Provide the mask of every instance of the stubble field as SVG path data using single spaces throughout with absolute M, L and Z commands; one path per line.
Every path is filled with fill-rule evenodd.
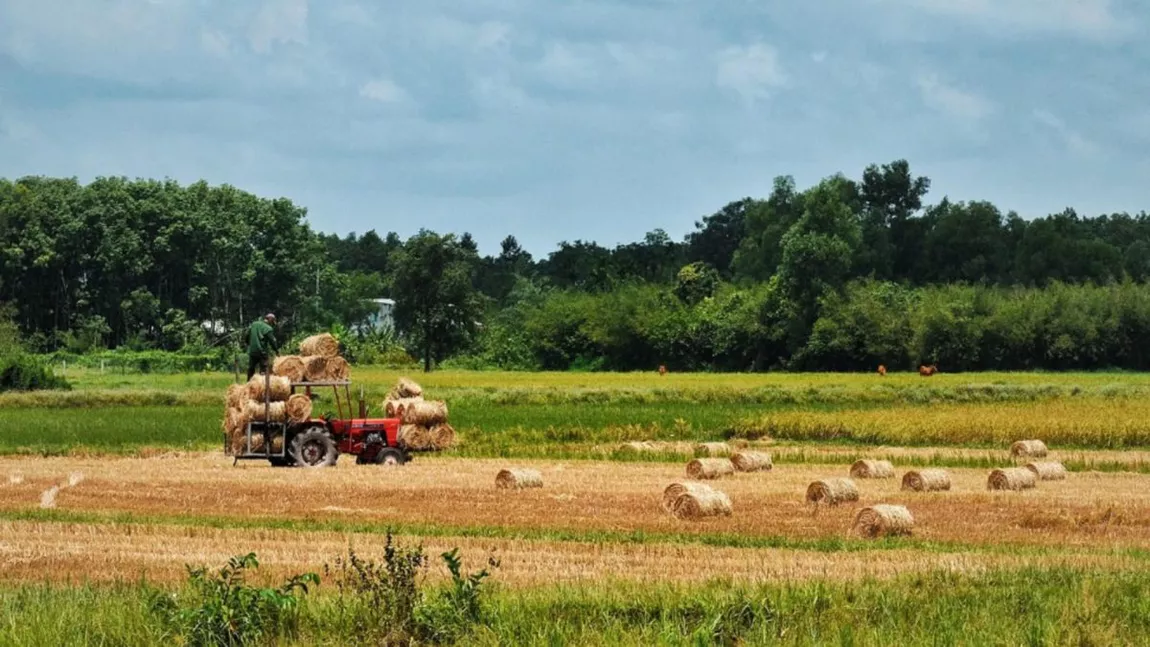
M 947 625 L 953 614 L 971 613 L 971 602 L 938 593 L 994 581 L 999 603 L 1045 605 L 1046 620 L 1002 616 L 998 635 L 1025 638 L 1041 630 L 1053 642 L 1069 641 L 1056 620 L 1090 592 L 1100 610 L 1079 624 L 1079 637 L 1136 639 L 1150 634 L 1150 609 L 1129 599 L 1150 584 L 1150 379 L 1140 375 L 890 375 L 544 375 L 439 373 L 420 380 L 430 398 L 446 400 L 462 442 L 458 448 L 396 468 L 358 466 L 347 456 L 332 469 L 278 469 L 256 462 L 234 463 L 218 449 L 222 391 L 231 376 L 113 376 L 88 373 L 72 393 L 0 395 L 0 604 L 44 589 L 64 598 L 145 578 L 158 587 L 180 587 L 190 565 L 220 566 L 230 556 L 254 550 L 261 558 L 260 581 L 273 582 L 302 571 L 318 571 L 349 548 L 378 559 L 388 530 L 406 544 L 422 543 L 432 557 L 457 546 L 469 570 L 497 557 L 488 619 L 465 638 L 477 643 L 572 641 L 583 643 L 678 642 L 704 629 L 707 613 L 724 614 L 749 600 L 773 599 L 774 614 L 735 632 L 749 641 L 813 645 L 856 624 L 851 611 L 879 614 L 852 630 L 858 643 L 868 644 L 894 628 L 912 643 L 965 634 Z M 676 520 L 659 506 L 663 487 L 681 479 L 694 442 L 742 439 L 774 457 L 773 470 L 725 477 L 710 484 L 730 496 L 733 515 L 697 521 Z M 1013 466 L 1007 447 L 1021 438 L 1044 438 L 1070 475 L 1021 492 L 989 492 L 985 484 L 990 468 Z M 892 460 L 894 479 L 856 479 L 861 499 L 835 508 L 805 504 L 806 485 L 820 478 L 845 475 L 859 457 Z M 914 533 L 906 537 L 863 539 L 850 531 L 859 508 L 878 503 L 905 505 L 915 517 Z M 900 490 L 901 474 L 915 467 L 945 467 L 953 480 L 948 492 L 913 493 Z M 544 487 L 517 491 L 495 489 L 495 473 L 508 466 L 532 467 L 543 475 Z M 398 374 L 365 368 L 352 374 L 375 405 Z M 814 620 L 790 604 L 815 589 L 822 586 L 835 620 Z M 652 594 L 659 620 L 640 621 L 621 594 L 638 586 Z M 665 441 L 667 450 L 653 453 L 630 451 L 623 444 L 639 440 Z M 693 622 L 674 619 L 689 598 L 708 610 Z M 448 582 L 447 570 L 437 561 L 427 571 L 431 587 Z M 318 624 L 303 642 L 341 642 Z M 531 625 L 532 613 L 557 618 L 550 628 Z M 8 642 L 30 630 L 0 627 Z M 938 614 L 931 627 L 918 625 L 923 614 Z M 584 620 L 569 610 L 582 605 L 592 610 Z M 33 603 L 23 613 L 47 613 Z

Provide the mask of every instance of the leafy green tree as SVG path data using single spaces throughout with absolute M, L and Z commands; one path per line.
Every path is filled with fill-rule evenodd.
M 715 268 L 703 262 L 695 262 L 682 267 L 678 273 L 675 293 L 678 298 L 686 303 L 693 305 L 704 299 L 713 295 L 720 282 L 719 274 Z
M 474 337 L 483 309 L 482 299 L 473 282 L 479 258 L 473 248 L 464 244 L 452 234 L 442 235 L 422 229 L 418 234 L 408 239 L 394 255 L 391 283 L 396 298 L 395 319 L 399 332 L 409 337 L 423 359 L 425 371 L 431 371 L 433 364 L 467 347 Z
M 757 201 L 746 206 L 746 234 L 733 258 L 733 270 L 736 278 L 755 280 L 766 280 L 776 273 L 782 260 L 782 238 L 803 213 L 802 195 L 797 192 L 794 179 L 789 176 L 775 177 L 772 193 L 766 201 Z
M 732 275 L 732 263 L 747 230 L 746 226 L 747 212 L 756 203 L 750 197 L 729 203 L 717 212 L 695 223 L 696 230 L 686 236 L 687 250 L 687 260 L 694 262 L 703 262 L 716 269 L 722 277 L 729 279 Z

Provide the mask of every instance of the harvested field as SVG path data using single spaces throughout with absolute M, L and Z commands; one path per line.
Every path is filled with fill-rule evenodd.
M 835 471 L 835 466 L 777 465 L 770 473 L 739 473 L 723 478 L 721 487 L 739 513 L 697 526 L 685 525 L 668 516 L 658 503 L 667 484 L 683 480 L 682 464 L 630 464 L 584 461 L 517 461 L 517 466 L 536 469 L 547 476 L 546 488 L 530 488 L 511 496 L 493 487 L 494 474 L 508 466 L 506 461 L 421 456 L 399 470 L 357 465 L 346 455 L 335 468 L 319 470 L 277 469 L 256 461 L 232 466 L 231 460 L 219 452 L 159 458 L 0 458 L 0 514 L 38 508 L 41 493 L 77 471 L 86 475 L 82 483 L 59 491 L 55 508 L 63 511 L 120 512 L 158 516 L 203 515 L 252 520 L 332 519 L 332 509 L 355 508 L 347 519 L 365 523 L 429 524 L 462 528 L 498 528 L 505 532 L 542 529 L 567 532 L 638 531 L 658 533 L 717 533 L 746 539 L 780 537 L 798 540 L 843 538 L 850 529 L 855 508 L 884 502 L 913 508 L 916 539 L 986 546 L 1001 544 L 1044 546 L 1147 547 L 1150 540 L 1150 476 L 1100 473 L 1076 474 L 1071 482 L 1046 482 L 1037 488 L 1011 493 L 987 492 L 985 469 L 950 469 L 952 489 L 929 496 L 901 491 L 899 479 L 861 481 L 859 504 L 822 509 L 814 516 L 802 499 L 809 484 Z M 1033 517 L 1036 509 L 1063 514 L 1082 523 L 1044 525 Z M 5 484 L 8 477 L 17 475 L 24 481 Z
M 1049 555 L 951 554 L 911 549 L 865 550 L 831 554 L 804 550 L 523 540 L 448 536 L 421 539 L 401 535 L 402 543 L 422 543 L 430 555 L 458 546 L 465 564 L 480 564 L 492 553 L 500 559 L 499 582 L 515 587 L 579 582 L 602 583 L 614 580 L 697 583 L 712 580 L 759 582 L 783 579 L 804 580 L 815 578 L 858 579 L 940 569 L 953 572 L 980 572 L 989 568 L 1068 565 L 1114 570 L 1144 570 L 1150 567 L 1145 561 L 1118 556 L 1075 553 Z M 0 520 L 0 565 L 0 581 L 131 581 L 143 574 L 153 581 L 173 582 L 185 579 L 184 564 L 215 566 L 225 562 L 241 547 L 257 549 L 261 564 L 259 578 L 266 583 L 278 582 L 284 575 L 306 569 L 320 572 L 324 562 L 344 554 L 349 544 L 365 558 L 381 559 L 383 539 L 378 535 L 332 532 L 307 532 L 125 524 L 88 524 Z M 438 563 L 432 569 L 434 579 L 445 580 L 446 570 Z

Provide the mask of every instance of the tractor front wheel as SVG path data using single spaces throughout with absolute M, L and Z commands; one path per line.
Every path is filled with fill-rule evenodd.
M 376 464 L 389 466 L 402 465 L 406 462 L 404 453 L 395 447 L 387 447 L 382 449 L 376 454 L 375 459 Z
M 338 459 L 338 450 L 329 433 L 321 427 L 311 427 L 300 432 L 293 438 L 290 451 L 291 457 L 296 465 L 308 467 L 321 467 L 335 465 Z

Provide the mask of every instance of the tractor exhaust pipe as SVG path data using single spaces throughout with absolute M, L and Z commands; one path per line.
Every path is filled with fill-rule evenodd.
M 365 396 L 364 389 L 362 383 L 360 387 L 359 400 L 359 419 L 367 419 L 367 412 Z

